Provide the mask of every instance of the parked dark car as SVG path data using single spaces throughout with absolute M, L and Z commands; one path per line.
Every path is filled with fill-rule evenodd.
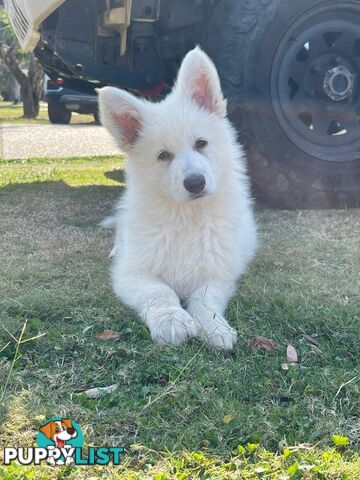
M 99 123 L 97 95 L 89 94 L 62 87 L 63 81 L 60 77 L 54 81 L 47 77 L 45 83 L 45 99 L 48 104 L 48 114 L 50 122 L 54 124 L 69 124 L 72 116 L 72 112 L 76 112 L 80 114 L 88 114 L 93 115 L 96 123 Z

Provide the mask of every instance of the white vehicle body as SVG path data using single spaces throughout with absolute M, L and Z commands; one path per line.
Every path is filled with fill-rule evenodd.
M 5 0 L 4 4 L 18 39 L 23 49 L 27 51 L 32 51 L 36 46 L 39 41 L 40 37 L 39 29 L 42 22 L 48 17 L 62 4 L 67 0 Z M 106 32 L 111 31 L 119 31 L 121 35 L 120 55 L 124 55 L 126 48 L 126 37 L 127 29 L 130 23 L 132 0 L 125 0 L 122 7 L 109 8 L 104 14 L 101 20 L 101 29 Z
M 40 39 L 39 28 L 42 22 L 62 4 L 66 1 L 64 0 L 5 0 L 4 4 L 12 25 L 19 41 L 23 49 L 27 51 L 33 50 Z

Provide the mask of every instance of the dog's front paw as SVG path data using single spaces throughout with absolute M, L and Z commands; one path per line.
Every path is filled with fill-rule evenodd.
M 151 335 L 155 343 L 162 344 L 166 344 L 179 345 L 188 339 L 186 338 L 196 336 L 198 333 L 195 323 L 190 315 L 186 311 L 181 308 L 174 308 L 164 312 L 152 312 L 151 317 L 146 320 L 149 327 Z
M 219 316 L 215 316 L 209 323 L 201 322 L 201 330 L 200 337 L 213 347 L 219 349 L 228 350 L 232 350 L 237 340 L 237 332 L 232 328 L 224 318 Z

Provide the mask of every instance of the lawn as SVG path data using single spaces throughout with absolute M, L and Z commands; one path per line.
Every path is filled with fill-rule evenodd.
M 0 477 L 5 479 L 50 478 L 79 480 L 88 478 L 119 479 L 260 479 L 360 479 L 359 433 L 360 255 L 360 211 L 279 211 L 258 209 L 256 213 L 261 235 L 261 248 L 228 308 L 227 317 L 239 333 L 239 341 L 232 355 L 214 351 L 195 339 L 180 348 L 154 346 L 147 330 L 130 310 L 120 304 L 112 293 L 108 273 L 113 232 L 99 228 L 98 223 L 109 214 L 123 187 L 122 159 L 108 157 L 90 159 L 7 161 L 0 162 L 0 378 L 0 446 L 32 446 L 40 424 L 53 416 L 61 415 L 77 420 L 84 432 L 86 445 L 126 447 L 127 452 L 121 467 L 19 467 L 0 467 Z M 251 340 L 260 335 L 276 341 L 278 347 L 271 352 L 251 347 Z M 86 389 L 119 384 L 116 390 L 95 400 L 86 397 Z M 287 344 L 295 346 L 300 361 L 292 366 L 285 365 Z M 104 341 L 95 336 L 107 329 L 122 333 L 120 339 Z M 17 342 L 23 328 L 26 342 L 21 344 L 15 361 Z M 342 447 L 335 435 L 345 437 Z
M 49 124 L 49 120 L 47 110 L 47 105 L 45 102 L 41 102 L 40 107 L 40 112 L 38 118 L 33 120 L 26 119 L 22 118 L 23 114 L 23 109 L 22 104 L 15 105 L 10 102 L 0 102 L 0 123 L 17 123 L 15 124 L 22 123 Z M 93 123 L 95 118 L 91 115 L 81 115 L 74 113 L 73 114 L 71 119 L 71 123 Z

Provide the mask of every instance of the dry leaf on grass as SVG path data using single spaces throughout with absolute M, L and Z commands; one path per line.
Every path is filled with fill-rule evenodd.
M 228 424 L 233 420 L 236 418 L 236 417 L 231 414 L 230 414 L 223 416 L 223 420 L 224 424 Z
M 290 344 L 287 347 L 287 362 L 290 363 L 297 363 L 298 361 L 298 356 L 296 351 L 294 347 Z
M 105 341 L 108 340 L 116 340 L 120 339 L 122 335 L 120 332 L 116 332 L 111 330 L 104 330 L 102 333 L 96 334 L 96 337 L 100 339 Z
M 272 340 L 262 336 L 256 336 L 251 340 L 250 344 L 251 348 L 258 349 L 263 349 L 269 352 L 274 350 L 278 347 L 275 341 Z
M 96 399 L 103 395 L 104 394 L 109 394 L 116 390 L 118 388 L 118 384 L 114 384 L 107 387 L 97 387 L 87 390 L 84 392 L 88 399 Z

